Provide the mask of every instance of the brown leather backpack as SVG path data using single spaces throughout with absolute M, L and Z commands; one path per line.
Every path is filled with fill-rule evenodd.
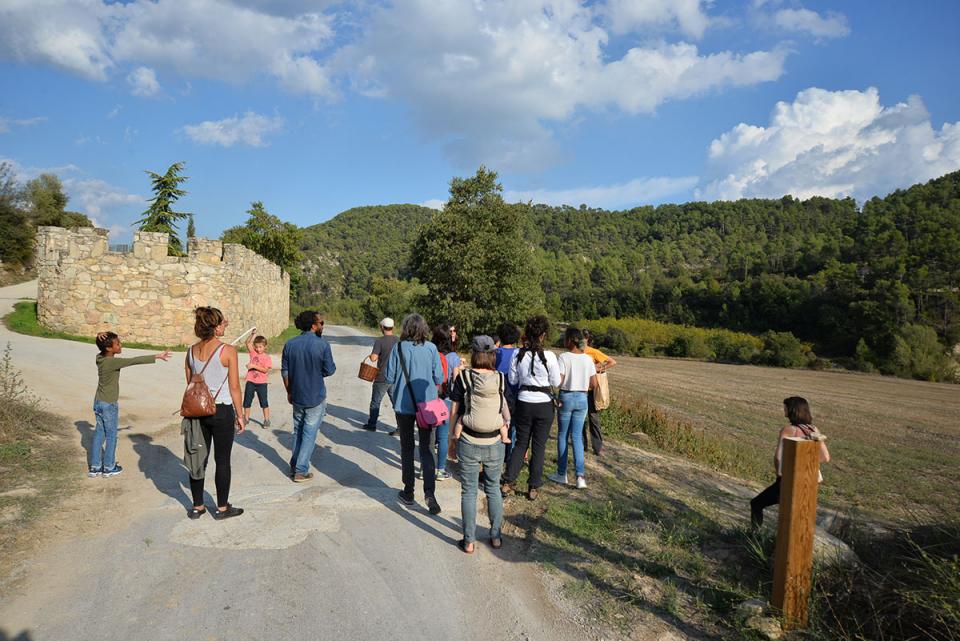
M 200 418 L 214 415 L 216 411 L 215 399 L 226 382 L 226 377 L 215 395 L 211 395 L 203 375 L 206 368 L 214 358 L 218 357 L 224 346 L 222 343 L 206 362 L 199 373 L 193 373 L 184 393 L 181 405 L 180 414 L 186 418 Z M 192 355 L 192 348 L 188 350 L 187 359 L 188 366 Z

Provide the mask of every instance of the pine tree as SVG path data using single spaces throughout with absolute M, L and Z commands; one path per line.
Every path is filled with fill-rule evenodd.
M 169 255 L 183 255 L 182 245 L 178 233 L 177 222 L 187 218 L 192 214 L 185 212 L 177 212 L 172 209 L 174 203 L 188 192 L 178 187 L 189 178 L 181 175 L 185 162 L 174 162 L 163 175 L 147 170 L 146 174 L 150 175 L 154 196 L 150 201 L 150 206 L 136 223 L 141 231 L 154 232 L 163 232 L 169 234 Z

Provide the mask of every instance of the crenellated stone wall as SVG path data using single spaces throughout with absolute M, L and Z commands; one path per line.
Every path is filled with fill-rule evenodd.
M 221 309 L 230 323 L 225 337 L 231 339 L 255 324 L 259 333 L 270 337 L 280 333 L 289 326 L 289 276 L 278 266 L 243 246 L 198 238 L 189 239 L 187 257 L 167 256 L 168 235 L 163 233 L 136 232 L 131 253 L 109 252 L 108 230 L 88 228 L 72 230 L 56 227 L 40 227 L 37 232 L 38 308 L 39 323 L 51 329 L 89 337 L 103 330 L 114 331 L 127 340 L 163 345 L 184 345 L 195 341 L 193 308 L 207 304 Z

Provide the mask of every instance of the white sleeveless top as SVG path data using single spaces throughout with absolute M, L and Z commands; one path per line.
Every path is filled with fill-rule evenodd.
M 203 372 L 203 377 L 211 395 L 215 396 L 214 401 L 218 404 L 232 404 L 228 380 L 228 368 L 223 365 L 220 360 L 220 355 L 225 345 L 221 344 L 213 353 L 210 363 Z M 202 370 L 207 361 L 194 359 L 192 347 L 188 351 L 188 360 L 192 371 L 195 375 Z

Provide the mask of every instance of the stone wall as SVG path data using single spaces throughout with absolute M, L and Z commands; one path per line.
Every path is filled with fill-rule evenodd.
M 241 245 L 197 238 L 189 239 L 187 257 L 167 256 L 168 235 L 163 233 L 136 232 L 131 253 L 109 252 L 107 230 L 87 228 L 72 230 L 55 227 L 39 227 L 37 235 L 38 307 L 39 323 L 51 329 L 89 337 L 103 330 L 114 331 L 126 340 L 163 345 L 181 345 L 195 342 L 193 308 L 207 304 L 221 309 L 230 323 L 225 337 L 232 339 L 252 325 L 257 325 L 259 333 L 269 337 L 280 333 L 289 326 L 289 276 L 276 265 Z

